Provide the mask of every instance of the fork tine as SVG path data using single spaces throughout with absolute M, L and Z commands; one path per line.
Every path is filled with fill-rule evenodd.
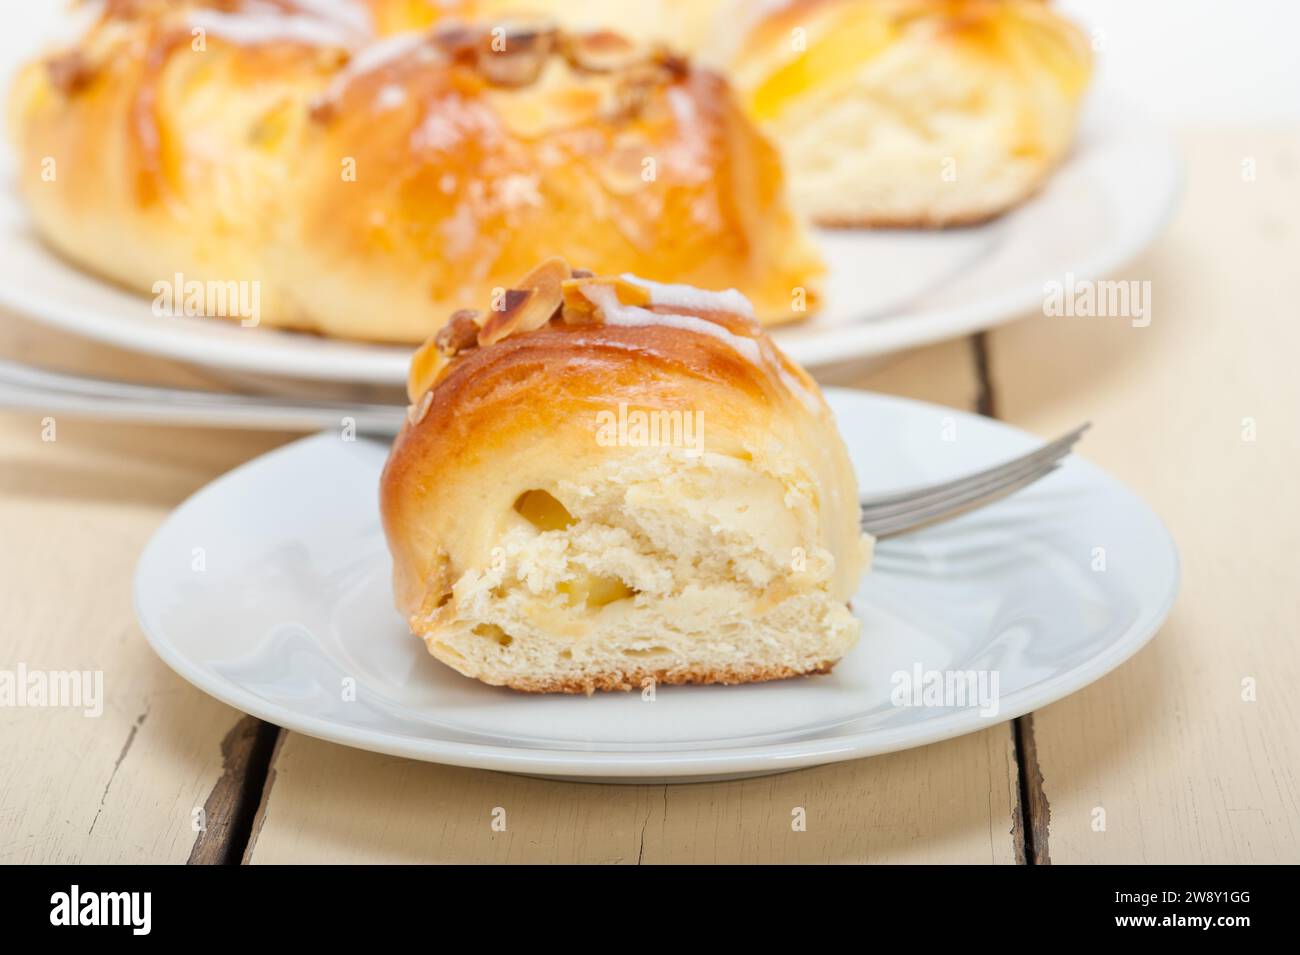
M 879 522 L 899 518 L 930 509 L 942 509 L 963 500 L 973 499 L 1019 480 L 1027 475 L 1041 472 L 1055 463 L 1069 451 L 1068 447 L 1055 456 L 1036 460 L 1018 460 L 989 476 L 971 480 L 941 492 L 928 492 L 920 494 L 914 499 L 878 508 L 872 507 L 862 508 L 862 521 Z
M 1007 480 L 1030 472 L 1067 455 L 1088 425 L 1085 426 L 1031 453 L 989 469 L 935 486 L 917 489 L 909 493 L 863 501 L 862 508 L 864 519 L 878 521 L 884 518 L 903 514 L 931 504 L 940 504 L 957 495 L 966 495 L 973 489 L 997 487 Z
M 908 525 L 918 520 L 926 519 L 932 515 L 961 511 L 969 503 L 995 499 L 1004 488 L 1040 478 L 1057 466 L 1059 462 L 1054 461 L 1021 473 L 1010 475 L 997 482 L 970 489 L 961 494 L 956 494 L 904 511 L 899 511 L 883 516 L 868 514 L 862 522 L 864 526 L 884 527 L 898 525 Z
M 991 491 L 945 507 L 935 507 L 919 512 L 894 518 L 876 525 L 869 525 L 864 522 L 863 529 L 877 539 L 887 538 L 922 528 L 963 514 L 1010 495 L 1034 483 L 1058 469 L 1061 465 L 1058 460 L 1047 466 L 999 486 Z
M 864 509 L 882 507 L 893 504 L 911 502 L 922 496 L 927 496 L 957 489 L 979 479 L 993 477 L 1024 462 L 1062 456 L 1061 447 L 1070 448 L 1091 426 L 1091 422 L 1086 422 L 1070 432 L 1030 453 L 987 469 L 939 484 L 862 499 L 861 503 Z

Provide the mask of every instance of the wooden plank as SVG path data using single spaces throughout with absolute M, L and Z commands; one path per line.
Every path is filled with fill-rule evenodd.
M 1012 825 L 1016 767 L 1005 725 L 930 747 L 780 775 L 723 783 L 664 785 L 599 785 L 558 782 L 416 762 L 348 749 L 288 732 L 274 764 L 274 779 L 248 858 L 255 863 L 514 863 L 1013 862 Z M 797 812 L 807 821 L 804 832 L 793 828 Z
M 1048 828 L 1053 862 L 1299 862 L 1300 846 L 1300 705 L 1292 688 L 1300 684 L 1300 617 L 1295 568 L 1300 539 L 1296 486 L 1300 465 L 1300 315 L 1294 285 L 1300 254 L 1300 136 L 1292 131 L 1258 135 L 1216 128 L 1187 136 L 1188 181 L 1185 202 L 1167 238 L 1119 277 L 1151 282 L 1151 324 L 1140 328 L 1123 318 L 1035 318 L 990 334 L 994 394 L 1002 417 L 1047 436 L 1088 417 L 1095 423 L 1080 452 L 1127 482 L 1158 511 L 1179 544 L 1183 565 L 1182 589 L 1171 618 L 1152 644 L 1111 676 L 1033 717 L 1037 759 L 1047 805 L 1036 810 L 1036 822 Z
M 40 412 L 0 414 L 0 670 L 102 671 L 103 713 L 89 718 L 79 709 L 0 706 L 0 862 L 185 862 L 199 843 L 202 856 L 220 855 L 237 798 L 213 798 L 214 790 L 242 776 L 249 751 L 242 743 L 241 714 L 194 689 L 172 673 L 148 647 L 135 621 L 130 590 L 135 560 L 153 530 L 179 502 L 220 473 L 286 440 L 282 435 L 129 426 L 56 416 L 51 441 Z M 7 315 L 0 318 L 0 355 L 26 360 L 55 359 L 65 367 L 128 375 L 156 371 L 176 384 L 197 381 L 185 371 L 50 332 Z
M 836 386 L 857 388 L 915 399 L 969 411 L 977 411 L 983 389 L 976 363 L 976 350 L 972 339 L 961 339 L 893 355 L 872 359 L 865 367 L 834 369 L 828 377 L 818 373 L 819 382 Z
M 1017 773 L 1008 724 L 962 738 L 908 752 L 757 779 L 711 784 L 605 786 L 564 783 L 412 762 L 343 748 L 293 733 L 283 734 L 247 858 L 251 862 L 855 862 L 948 861 L 1013 863 L 1016 859 Z M 980 391 L 970 344 L 960 340 L 906 355 L 849 376 L 852 384 L 971 408 Z M 807 818 L 807 831 L 795 831 L 791 824 L 800 808 Z M 505 832 L 492 829 L 495 809 L 505 810 Z

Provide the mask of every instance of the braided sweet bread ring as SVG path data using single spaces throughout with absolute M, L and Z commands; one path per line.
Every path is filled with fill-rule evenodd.
M 10 117 L 19 159 L 19 185 L 41 237 L 76 264 L 143 293 L 178 274 L 189 280 L 256 284 L 261 323 L 371 341 L 420 342 L 465 303 L 484 301 L 539 259 L 558 254 L 608 272 L 634 271 L 657 279 L 742 290 L 766 323 L 796 318 L 816 307 L 823 267 L 807 235 L 787 205 L 779 156 L 742 114 L 725 80 L 660 50 L 635 48 L 615 38 L 565 33 L 543 22 L 476 27 L 444 22 L 432 31 L 378 35 L 428 19 L 418 6 L 331 4 L 302 0 L 213 0 L 207 3 L 115 0 L 73 48 L 25 67 L 12 90 Z

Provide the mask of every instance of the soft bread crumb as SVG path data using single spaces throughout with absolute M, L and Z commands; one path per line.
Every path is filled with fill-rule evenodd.
M 942 44 L 900 43 L 867 64 L 851 83 L 811 93 L 765 123 L 765 130 L 780 144 L 792 174 L 791 190 L 796 204 L 821 225 L 839 226 L 924 227 L 971 224 L 999 215 L 1034 194 L 1070 146 L 1077 112 L 1077 99 L 1047 75 L 1020 76 L 1006 69 L 995 69 Z
M 579 692 L 639 688 L 648 683 L 740 683 L 828 671 L 857 638 L 858 624 L 841 596 L 834 595 L 835 559 L 818 541 L 820 531 L 816 501 L 797 472 L 777 474 L 740 459 L 710 453 L 698 457 L 660 450 L 607 462 L 546 492 L 571 519 L 538 526 L 517 512 L 487 566 L 466 571 L 454 583 L 451 600 L 425 618 L 410 621 L 433 655 L 462 673 L 488 683 L 533 692 Z M 535 497 L 527 512 L 540 515 Z

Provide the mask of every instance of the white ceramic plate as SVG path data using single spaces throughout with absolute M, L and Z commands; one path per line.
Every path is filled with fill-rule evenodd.
M 1157 518 L 1124 486 L 1081 459 L 1071 457 L 1057 473 L 1010 499 L 912 536 L 884 542 L 852 605 L 863 622 L 861 639 L 830 675 L 737 687 L 663 687 L 649 703 L 639 693 L 586 696 L 525 696 L 464 678 L 430 657 L 391 605 L 389 561 L 378 518 L 377 485 L 386 447 L 322 433 L 274 451 L 222 477 L 184 503 L 157 532 L 140 559 L 135 580 L 135 605 L 146 636 L 163 659 L 186 679 L 224 702 L 295 731 L 371 750 L 431 761 L 542 775 L 604 780 L 699 779 L 780 771 L 911 747 L 981 729 L 1057 700 L 1118 666 L 1149 639 L 1166 616 L 1178 587 L 1175 545 Z M 987 419 L 900 399 L 836 390 L 828 392 L 866 492 L 935 481 L 1025 452 L 1037 439 Z M 984 671 L 986 690 L 997 673 L 997 706 L 894 706 L 895 673 L 921 671 Z M 346 680 L 355 681 L 355 699 L 345 700 Z
M 1113 97 L 1098 97 L 1087 110 L 1075 152 L 1040 195 L 1012 214 L 982 227 L 944 231 L 822 231 L 822 246 L 831 267 L 826 309 L 806 323 L 776 330 L 776 339 L 792 358 L 810 368 L 965 334 L 1040 308 L 1046 282 L 1072 274 L 1078 279 L 1096 278 L 1121 267 L 1159 234 L 1174 204 L 1180 181 L 1178 158 L 1164 133 L 1132 107 Z M 0 304 L 59 328 L 121 346 L 195 363 L 263 375 L 371 384 L 404 385 L 410 349 L 328 339 L 211 319 L 154 316 L 150 299 L 110 285 L 62 260 L 35 238 L 7 175 L 0 193 Z

